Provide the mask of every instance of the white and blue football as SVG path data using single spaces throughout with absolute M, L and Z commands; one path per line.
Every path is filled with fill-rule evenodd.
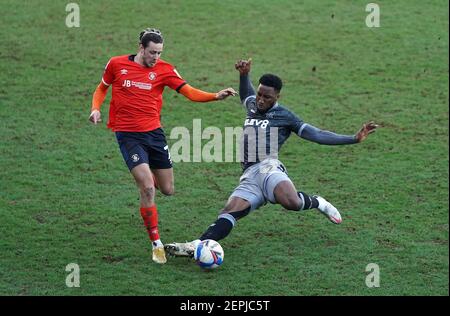
M 223 263 L 224 253 L 223 249 L 218 242 L 211 239 L 207 239 L 200 242 L 196 247 L 194 253 L 194 258 L 197 264 L 201 267 L 205 269 L 214 269 L 218 267 Z

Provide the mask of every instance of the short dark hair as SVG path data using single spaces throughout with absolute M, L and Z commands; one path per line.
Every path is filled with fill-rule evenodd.
M 142 44 L 144 48 L 148 46 L 149 42 L 159 43 L 163 43 L 163 37 L 161 31 L 157 29 L 153 28 L 147 28 L 141 32 L 139 36 L 140 45 L 141 44 Z
M 282 81 L 278 76 L 271 74 L 265 74 L 259 79 L 259 83 L 265 86 L 273 87 L 277 92 L 280 92 L 282 88 Z

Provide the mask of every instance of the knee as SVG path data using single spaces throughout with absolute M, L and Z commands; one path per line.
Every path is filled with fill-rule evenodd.
M 240 209 L 232 205 L 227 205 L 220 211 L 219 215 L 230 213 L 232 213 L 236 212 L 236 209 Z
M 221 210 L 219 216 L 226 214 L 228 214 L 233 217 L 235 221 L 236 221 L 246 216 L 250 213 L 250 207 L 247 208 L 243 210 L 237 211 L 230 209 L 232 208 L 226 208 L 225 206 L 225 208 Z
M 168 196 L 170 196 L 174 194 L 175 192 L 173 183 L 169 185 L 164 185 L 159 187 L 160 192 L 165 195 Z
M 283 207 L 288 210 L 297 211 L 301 209 L 302 205 L 302 204 L 301 200 L 297 197 L 291 197 L 287 196 L 280 204 L 282 204 Z
M 233 209 L 231 206 L 227 205 L 220 211 L 219 215 L 222 214 L 228 213 L 232 211 Z
M 142 184 L 144 185 L 140 185 L 139 188 L 141 196 L 142 197 L 148 200 L 153 200 L 155 195 L 155 188 L 153 185 L 147 184 Z

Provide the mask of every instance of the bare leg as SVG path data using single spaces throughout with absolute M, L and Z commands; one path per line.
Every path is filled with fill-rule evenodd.
M 174 194 L 174 181 L 173 168 L 170 168 L 166 169 L 151 169 L 151 171 L 154 175 L 158 184 L 158 187 L 161 193 L 162 193 L 169 196 Z
M 132 174 L 138 187 L 140 195 L 140 207 L 150 207 L 154 204 L 155 190 L 154 184 L 151 171 L 148 164 L 144 163 L 135 167 L 131 170 L 131 174 Z
M 152 242 L 152 258 L 154 262 L 161 264 L 166 263 L 166 259 L 163 245 L 160 239 L 158 228 L 158 215 L 157 208 L 154 201 L 155 195 L 155 188 L 152 173 L 148 164 L 143 163 L 133 168 L 131 172 L 139 189 L 140 195 L 140 212 L 142 217 L 150 239 Z
M 292 210 L 296 211 L 301 209 L 303 205 L 301 200 L 298 195 L 297 191 L 294 185 L 291 181 L 282 181 L 278 183 L 274 190 L 274 195 L 277 203 L 281 204 L 284 208 L 288 210 Z

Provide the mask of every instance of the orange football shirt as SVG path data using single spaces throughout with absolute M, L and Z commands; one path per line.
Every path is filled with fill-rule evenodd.
M 102 82 L 107 85 L 112 85 L 112 96 L 110 104 L 108 127 L 114 131 L 145 132 L 154 130 L 161 127 L 160 117 L 163 101 L 162 94 L 165 86 L 178 91 L 186 83 L 171 64 L 159 59 L 153 67 L 146 67 L 134 62 L 134 55 L 124 55 L 122 56 L 112 57 L 106 66 L 102 79 Z

